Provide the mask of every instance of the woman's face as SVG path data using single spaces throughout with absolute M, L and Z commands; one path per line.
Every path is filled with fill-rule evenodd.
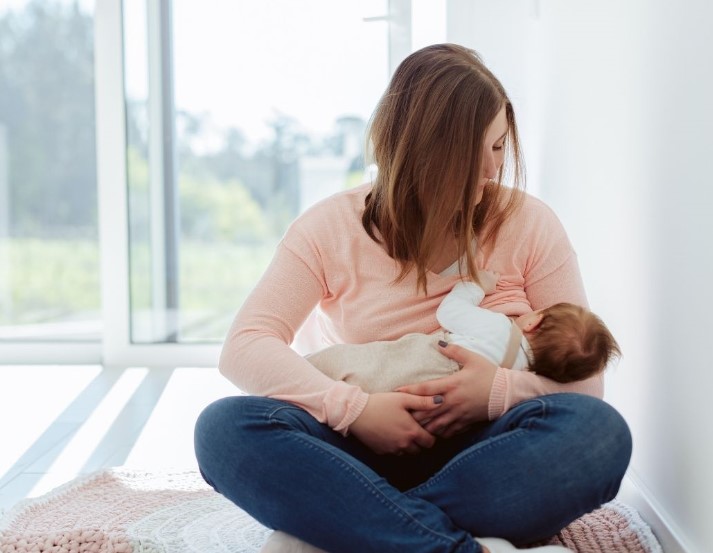
M 484 149 L 482 157 L 481 177 L 476 197 L 476 203 L 481 202 L 484 187 L 490 180 L 495 179 L 504 161 L 504 142 L 509 128 L 507 120 L 505 107 L 503 107 L 486 130 L 483 147 Z

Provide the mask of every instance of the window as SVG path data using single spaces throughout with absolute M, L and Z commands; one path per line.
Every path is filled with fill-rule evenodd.
M 92 6 L 82 3 L 36 0 L 16 1 L 0 6 L 0 341 L 98 341 L 101 336 L 95 140 L 93 52 L 94 39 Z
M 305 3 L 286 0 L 207 2 L 176 0 L 170 4 L 125 1 L 124 26 L 131 290 L 131 340 L 136 343 L 221 342 L 236 311 L 266 267 L 278 241 L 293 218 L 323 196 L 364 182 L 363 143 L 366 124 L 389 78 L 387 22 L 382 19 L 371 21 L 368 16 L 387 13 L 387 2 L 313 0 Z
M 320 198 L 364 181 L 363 141 L 366 123 L 395 66 L 415 47 L 445 39 L 445 0 L 276 0 L 223 2 L 218 0 L 5 0 L 0 8 L 0 357 L 3 363 L 98 363 L 128 366 L 215 366 L 220 345 L 233 315 L 264 270 L 289 221 Z

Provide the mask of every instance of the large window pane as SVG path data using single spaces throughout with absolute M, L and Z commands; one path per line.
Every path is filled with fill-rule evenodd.
M 98 340 L 101 335 L 96 190 L 92 3 L 51 0 L 15 0 L 0 3 L 0 341 L 29 340 Z
M 152 12 L 158 3 L 128 0 L 124 4 L 129 183 L 132 341 L 137 342 L 188 341 L 221 341 L 236 310 L 264 270 L 289 222 L 318 199 L 364 181 L 363 144 L 365 125 L 388 80 L 387 21 L 376 18 L 387 13 L 387 1 L 279 0 L 204 1 L 176 0 L 161 13 Z M 172 104 L 171 120 L 160 110 Z M 173 27 L 161 27 L 162 17 L 167 17 Z

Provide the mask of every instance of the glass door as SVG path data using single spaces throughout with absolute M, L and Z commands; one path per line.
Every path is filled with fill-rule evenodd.
M 385 14 L 389 8 L 385 0 L 339 2 L 278 0 L 221 2 L 150 2 L 124 1 L 124 31 L 131 308 L 131 339 L 132 343 L 221 343 L 234 314 L 268 264 L 276 244 L 294 217 L 324 196 L 364 182 L 364 133 L 367 121 L 389 78 L 388 26 L 385 19 L 369 20 L 370 14 Z
M 445 1 L 379 0 L 237 1 L 143 0 L 98 0 L 96 8 L 98 152 L 102 254 L 102 296 L 105 328 L 103 350 L 106 364 L 154 366 L 215 366 L 230 321 L 266 267 L 288 224 L 300 213 L 325 196 L 364 182 L 368 169 L 364 165 L 364 132 L 369 118 L 396 65 L 413 49 L 413 16 L 438 21 L 445 34 L 445 18 L 433 18 L 434 10 L 445 15 Z M 417 42 L 429 41 L 421 31 Z

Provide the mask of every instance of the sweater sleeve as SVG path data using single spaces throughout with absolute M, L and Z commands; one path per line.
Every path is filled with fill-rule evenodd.
M 525 275 L 525 291 L 533 311 L 561 302 L 571 302 L 588 308 L 588 304 L 576 255 L 560 222 L 549 208 L 546 208 L 535 233 L 527 271 Z M 543 395 L 566 392 L 580 393 L 602 398 L 604 389 L 602 374 L 581 381 L 566 383 L 560 383 L 527 371 L 515 371 L 498 368 L 491 390 L 488 409 L 490 421 L 498 418 L 519 402 Z
M 305 409 L 319 421 L 346 435 L 350 424 L 360 415 L 367 402 L 369 396 L 358 387 L 330 379 L 290 348 L 296 332 L 326 292 L 323 282 L 310 266 L 282 242 L 264 275 L 236 315 L 224 344 L 219 363 L 219 371 L 239 388 L 248 393 L 288 401 Z

